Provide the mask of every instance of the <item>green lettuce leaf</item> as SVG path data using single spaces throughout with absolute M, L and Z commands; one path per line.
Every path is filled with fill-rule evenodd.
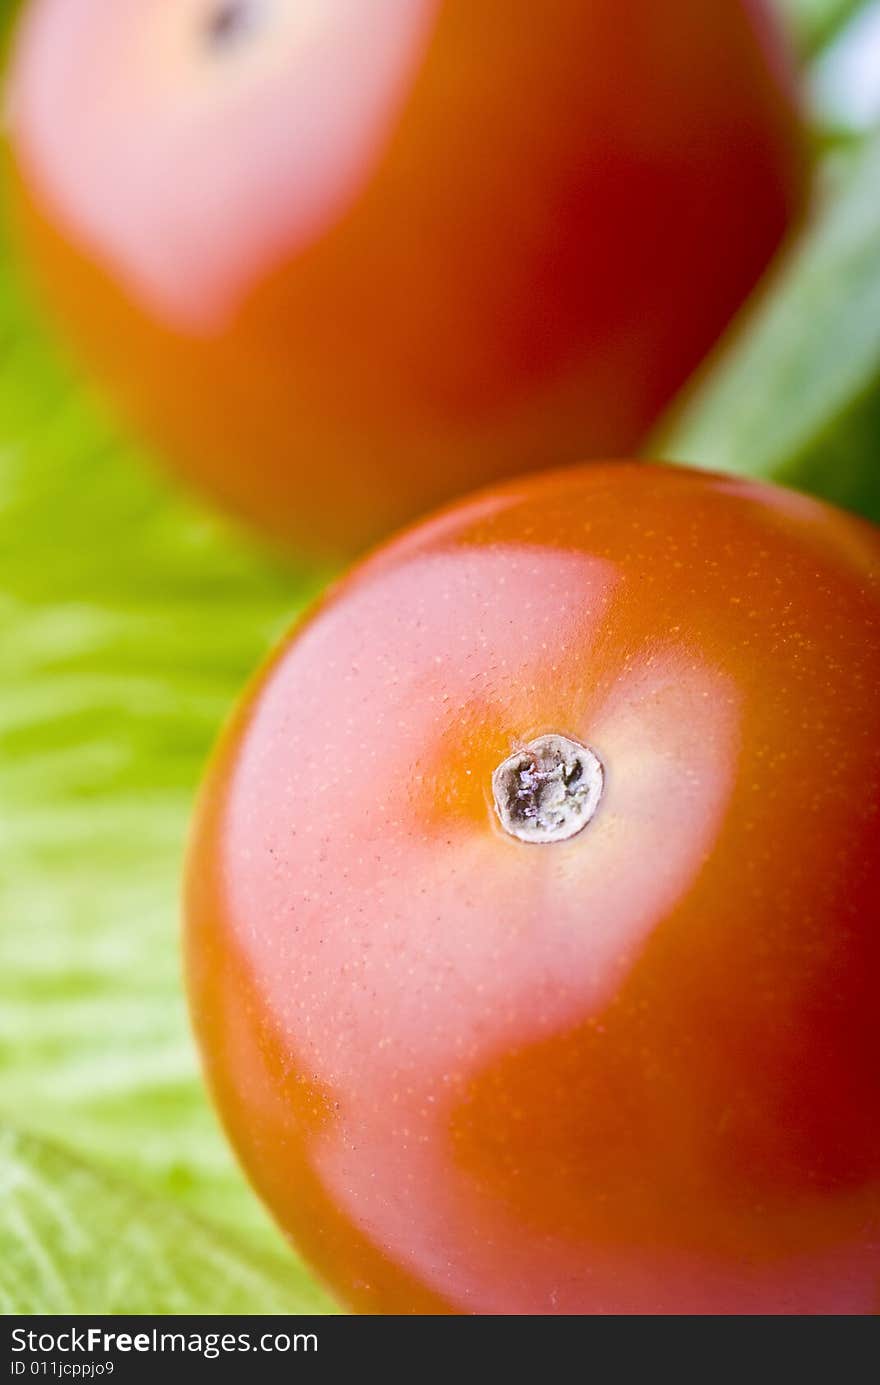
M 321 585 L 323 574 L 285 572 L 224 523 L 177 494 L 120 439 L 84 390 L 57 360 L 25 303 L 7 255 L 0 256 L 0 642 L 4 660 L 0 688 L 0 1116 L 64 1143 L 268 1243 L 281 1242 L 234 1164 L 203 1092 L 181 985 L 178 937 L 180 865 L 191 803 L 208 750 L 243 683 L 286 625 Z
M 779 6 L 786 17 L 803 53 L 810 55 L 820 52 L 859 10 L 865 6 L 867 0 L 779 0 Z
M 812 223 L 769 279 L 766 287 L 685 399 L 650 444 L 650 455 L 791 484 L 880 520 L 880 152 L 880 136 L 828 166 Z
M 45 1143 L 0 1126 L 0 1311 L 4 1314 L 307 1314 L 328 1312 L 328 1299 L 301 1275 L 290 1258 L 253 1250 L 180 1210 L 172 1201 L 146 1194 Z

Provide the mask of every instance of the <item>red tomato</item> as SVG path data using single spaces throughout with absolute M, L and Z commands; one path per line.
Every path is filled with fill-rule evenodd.
M 631 452 L 755 284 L 804 201 L 804 140 L 786 57 L 762 5 L 747 0 L 355 0 L 175 0 L 34 0 L 18 37 L 8 102 L 24 237 L 51 303 L 88 360 L 129 414 L 187 475 L 282 540 L 346 552 L 464 489 L 539 465 Z
M 876 1311 L 880 1247 L 880 530 L 804 497 L 744 481 L 658 467 L 599 464 L 516 482 L 472 500 L 411 531 L 355 570 L 286 642 L 250 693 L 218 749 L 202 800 L 188 867 L 188 975 L 195 1020 L 213 1093 L 245 1167 L 274 1214 L 346 1305 L 371 1313 L 867 1313 Z

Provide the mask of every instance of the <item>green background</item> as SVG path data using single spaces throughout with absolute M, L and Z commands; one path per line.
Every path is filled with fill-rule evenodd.
M 0 1309 L 8 1313 L 333 1311 L 329 1301 L 283 1243 L 236 1169 L 204 1095 L 184 1009 L 177 942 L 179 869 L 193 795 L 211 742 L 248 674 L 329 574 L 283 567 L 197 502 L 181 496 L 113 425 L 80 379 L 63 363 L 37 321 L 0 227 L 0 1088 Z M 880 519 L 880 140 L 830 122 L 816 120 L 821 172 L 811 223 L 650 447 L 653 454 L 788 481 Z M 855 5 L 849 0 L 785 0 L 805 61 L 817 62 Z M 14 6 L 0 0 L 5 27 Z

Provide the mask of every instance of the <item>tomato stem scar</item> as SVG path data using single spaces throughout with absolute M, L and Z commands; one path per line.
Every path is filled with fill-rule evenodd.
M 218 0 L 207 16 L 205 26 L 205 35 L 209 44 L 218 48 L 233 44 L 241 38 L 247 35 L 259 19 L 262 6 L 253 0 Z
M 581 832 L 593 818 L 601 800 L 604 786 L 604 769 L 597 755 L 587 746 L 571 738 L 557 734 L 546 734 L 536 739 L 501 762 L 492 775 L 492 786 L 496 812 L 506 832 L 522 842 L 545 844 L 566 840 Z

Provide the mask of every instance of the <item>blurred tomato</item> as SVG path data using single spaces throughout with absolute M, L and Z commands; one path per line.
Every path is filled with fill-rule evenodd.
M 191 1001 L 211 1085 L 244 1166 L 280 1222 L 349 1307 L 381 1313 L 869 1313 L 877 1309 L 880 1238 L 880 534 L 863 523 L 802 497 L 750 483 L 657 467 L 600 464 L 514 483 L 461 505 L 405 535 L 353 572 L 282 648 L 249 695 L 219 747 L 203 796 L 189 862 L 187 954 Z
M 34 0 L 18 35 L 9 107 L 24 237 L 48 298 L 86 358 L 137 423 L 188 476 L 280 539 L 337 553 L 356 547 L 439 501 L 493 478 L 561 461 L 630 451 L 712 343 L 764 269 L 803 201 L 804 141 L 784 54 L 763 7 L 743 0 L 545 0 L 176 0 Z

